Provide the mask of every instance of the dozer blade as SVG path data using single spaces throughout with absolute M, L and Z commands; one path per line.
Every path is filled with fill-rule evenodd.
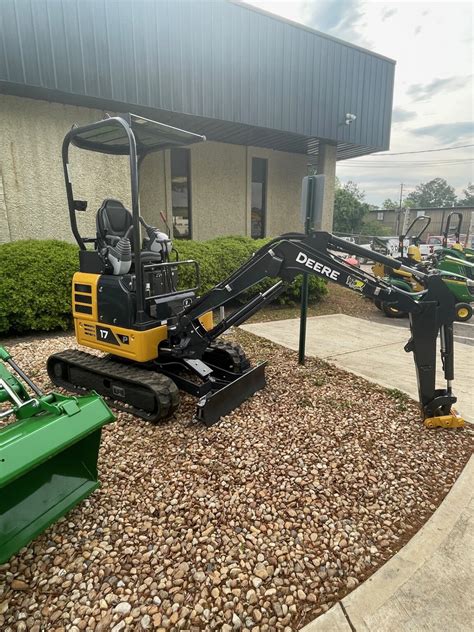
M 197 406 L 196 419 L 203 422 L 207 427 L 211 426 L 217 422 L 221 417 L 227 415 L 255 393 L 265 387 L 266 383 L 265 374 L 265 367 L 267 363 L 264 362 L 249 370 L 233 381 L 216 391 L 212 391 L 200 399 Z
M 16 421 L 0 430 L 0 563 L 4 563 L 14 554 L 98 487 L 97 462 L 102 426 L 115 419 L 107 406 L 97 395 L 72 398 L 54 394 L 45 398 L 58 412 L 49 411 Z

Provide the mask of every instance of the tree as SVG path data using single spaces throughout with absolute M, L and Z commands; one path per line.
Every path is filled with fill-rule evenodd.
M 391 234 L 392 230 L 388 226 L 384 226 L 381 222 L 373 219 L 367 218 L 369 219 L 365 219 L 361 228 L 360 233 L 364 235 L 377 236 L 387 236 Z
M 387 210 L 391 210 L 398 209 L 399 207 L 399 203 L 389 198 L 387 198 L 383 203 L 382 208 Z
M 418 185 L 415 190 L 407 196 L 406 200 L 415 207 L 422 208 L 439 207 L 437 208 L 450 207 L 456 204 L 457 200 L 454 188 L 448 184 L 446 180 L 442 178 L 435 178 L 429 182 Z
M 465 207 L 474 207 L 474 184 L 469 183 L 466 189 L 463 190 L 464 198 L 458 198 L 458 205 Z
M 383 203 L 382 208 L 386 210 L 396 210 L 400 208 L 399 204 L 400 203 L 389 198 L 387 198 Z M 410 199 L 405 199 L 403 200 L 402 201 L 402 208 L 411 208 L 415 206 L 414 202 Z
M 365 195 L 354 182 L 350 181 L 342 186 L 336 181 L 334 213 L 334 230 L 338 232 L 349 233 L 360 233 L 363 223 L 364 217 L 369 210 L 369 205 L 364 202 Z

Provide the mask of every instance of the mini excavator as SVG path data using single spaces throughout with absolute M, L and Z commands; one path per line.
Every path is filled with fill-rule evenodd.
M 205 137 L 130 114 L 105 118 L 95 123 L 70 129 L 63 142 L 63 162 L 71 228 L 80 248 L 80 269 L 72 279 L 72 299 L 76 338 L 80 345 L 104 352 L 105 356 L 92 355 L 83 351 L 69 350 L 52 355 L 48 361 L 48 372 L 55 385 L 74 391 L 93 390 L 109 399 L 111 405 L 153 422 L 168 417 L 179 406 L 179 388 L 198 398 L 196 418 L 210 426 L 265 386 L 265 362 L 251 367 L 241 347 L 218 339 L 230 326 L 237 326 L 278 296 L 297 275 L 307 273 L 341 285 L 363 295 L 397 307 L 410 315 L 411 338 L 404 349 L 413 353 L 417 372 L 420 406 L 426 426 L 459 427 L 464 422 L 451 410 L 456 399 L 451 389 L 454 373 L 453 350 L 453 322 L 455 318 L 455 301 L 438 274 L 426 274 L 399 261 L 365 249 L 326 232 L 288 233 L 271 240 L 230 276 L 199 297 L 199 266 L 197 262 L 179 260 L 168 235 L 145 222 L 139 212 L 139 164 L 150 152 L 202 142 Z M 85 238 L 79 233 L 76 216 L 86 211 L 87 201 L 74 199 L 69 167 L 69 148 L 71 144 L 81 149 L 129 157 L 131 185 L 131 212 L 117 199 L 105 199 L 96 213 L 96 237 Z M 338 253 L 371 258 L 395 270 L 401 269 L 419 278 L 424 289 L 414 296 L 346 263 Z M 255 296 L 216 324 L 212 313 L 267 277 L 277 279 L 271 287 Z M 441 389 L 436 388 L 436 362 L 438 333 L 441 340 L 440 350 L 446 386 Z M 178 277 L 185 267 L 189 268 L 195 281 L 191 288 L 183 288 Z

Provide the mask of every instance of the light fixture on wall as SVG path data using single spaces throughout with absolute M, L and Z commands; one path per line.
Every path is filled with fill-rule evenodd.
M 345 118 L 345 124 L 348 125 L 349 125 L 354 122 L 357 118 L 358 117 L 354 114 L 350 113 L 346 113 Z

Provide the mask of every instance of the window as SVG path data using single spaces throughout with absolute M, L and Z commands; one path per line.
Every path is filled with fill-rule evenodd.
M 382 221 L 383 221 L 384 217 L 384 213 L 383 211 L 379 211 L 378 213 L 377 211 L 377 220 Z
M 265 236 L 267 183 L 267 160 L 259 158 L 252 158 L 251 204 L 251 237 L 257 239 Z
M 191 200 L 190 189 L 191 185 L 189 163 L 190 165 L 190 157 L 188 149 L 171 149 L 171 179 L 172 201 L 173 235 L 175 239 L 187 239 L 191 238 Z

